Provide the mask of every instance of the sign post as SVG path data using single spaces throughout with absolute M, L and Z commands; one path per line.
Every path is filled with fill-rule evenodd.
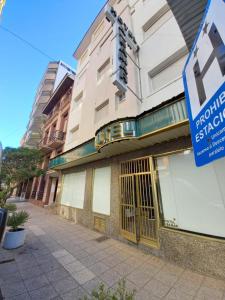
M 197 36 L 184 68 L 183 77 L 186 99 L 187 107 L 190 123 L 191 133 L 196 165 L 201 166 L 205 165 L 215 160 L 225 156 L 225 0 L 209 0 L 204 17 Z

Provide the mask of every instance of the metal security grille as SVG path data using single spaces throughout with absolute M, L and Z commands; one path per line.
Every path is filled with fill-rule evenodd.
M 146 157 L 127 161 L 121 163 L 120 187 L 121 211 L 121 234 L 126 238 L 132 241 L 146 244 L 154 246 L 158 246 L 158 213 L 156 201 L 156 193 L 152 157 Z
M 136 175 L 137 190 L 137 194 L 139 213 L 140 234 L 140 238 L 142 241 L 150 239 L 151 240 L 157 240 L 157 222 L 154 202 L 153 198 L 152 187 L 152 182 L 151 175 L 150 173 L 148 174 L 144 174 Z
M 138 159 L 126 161 L 121 163 L 121 175 L 129 174 L 144 173 L 149 173 L 150 171 L 150 161 L 149 157 L 145 157 L 145 158 Z
M 134 176 L 132 175 L 121 175 L 120 180 L 121 202 L 121 232 L 124 237 L 135 242 L 136 240 L 136 222 L 135 209 L 134 180 Z

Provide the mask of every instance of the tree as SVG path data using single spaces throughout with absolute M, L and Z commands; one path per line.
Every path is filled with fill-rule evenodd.
M 14 189 L 18 187 L 22 183 L 34 177 L 42 175 L 44 172 L 39 166 L 42 161 L 42 157 L 43 155 L 41 151 L 36 149 L 32 149 L 20 147 L 18 148 L 12 148 L 8 147 L 3 150 L 2 157 L 2 163 L 0 173 L 0 207 L 4 205 L 6 201 L 11 195 Z

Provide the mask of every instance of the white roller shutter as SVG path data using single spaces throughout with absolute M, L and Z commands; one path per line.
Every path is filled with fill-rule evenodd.
M 64 175 L 63 187 L 61 200 L 61 204 L 64 205 L 72 207 L 77 208 L 83 209 L 84 201 L 85 185 L 86 171 L 82 171 L 84 172 L 80 172 L 68 174 Z
M 94 212 L 106 215 L 110 215 L 110 197 L 111 177 L 111 167 L 106 167 L 102 168 L 99 168 L 95 169 L 94 175 L 93 196 L 93 212 Z

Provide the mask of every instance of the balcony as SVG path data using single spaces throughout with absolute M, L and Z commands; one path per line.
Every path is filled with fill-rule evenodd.
M 39 145 L 40 149 L 44 152 L 47 153 L 52 151 L 52 150 L 61 146 L 64 144 L 65 137 L 65 133 L 62 131 L 60 130 L 58 130 L 54 132 L 49 136 L 45 136 L 41 141 Z
M 63 132 L 64 131 L 58 130 L 56 131 L 50 135 L 49 140 L 49 146 L 53 148 L 56 148 L 64 144 L 65 137 L 65 133 Z
M 48 114 L 46 119 L 45 122 L 45 126 L 46 126 L 52 122 L 54 118 L 58 118 L 58 115 L 60 111 L 59 109 L 57 109 L 53 110 L 50 114 Z
M 48 153 L 52 151 L 53 150 L 49 145 L 48 141 L 48 137 L 46 136 L 42 139 L 41 140 L 39 144 L 39 148 L 45 153 Z

